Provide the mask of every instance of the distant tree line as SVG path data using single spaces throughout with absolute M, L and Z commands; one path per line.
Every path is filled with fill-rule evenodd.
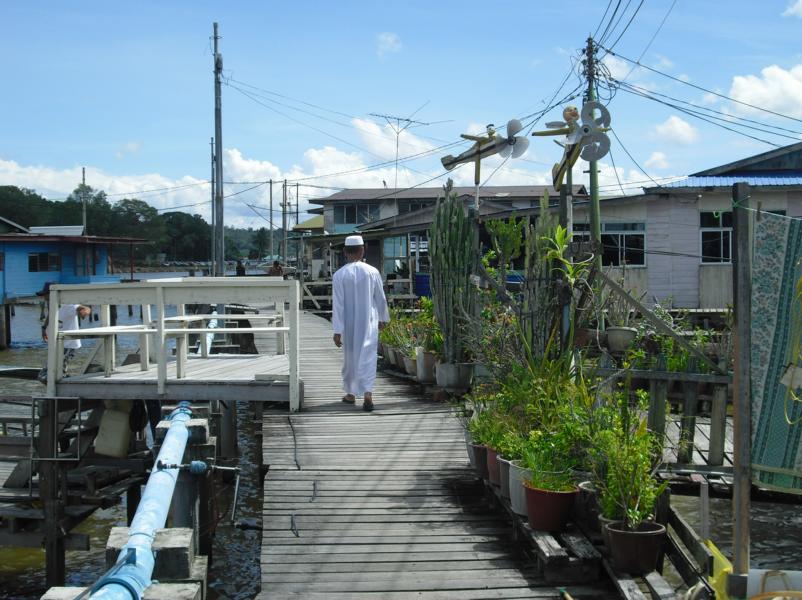
M 160 212 L 145 201 L 133 198 L 110 201 L 104 191 L 80 184 L 64 201 L 47 200 L 33 190 L 12 186 L 0 186 L 0 216 L 23 226 L 81 225 L 82 221 L 82 200 L 87 199 L 87 235 L 122 237 L 145 239 L 150 243 L 134 246 L 135 258 L 139 261 L 162 252 L 168 260 L 183 261 L 204 261 L 210 259 L 211 245 L 211 226 L 198 214 L 191 215 L 180 211 Z M 269 250 L 270 231 L 266 228 L 225 228 L 226 259 L 263 258 Z M 274 230 L 274 246 L 277 252 L 282 234 L 280 230 Z

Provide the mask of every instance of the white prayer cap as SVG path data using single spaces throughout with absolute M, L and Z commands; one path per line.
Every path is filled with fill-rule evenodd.
M 365 245 L 363 239 L 361 235 L 352 235 L 346 237 L 345 242 L 345 247 L 361 246 Z

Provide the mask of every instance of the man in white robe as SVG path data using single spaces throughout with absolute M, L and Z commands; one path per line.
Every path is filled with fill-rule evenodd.
M 333 339 L 336 346 L 345 348 L 342 372 L 344 395 L 342 401 L 353 405 L 358 395 L 364 396 L 363 408 L 367 413 L 373 410 L 372 392 L 376 373 L 378 333 L 390 319 L 388 308 L 379 271 L 362 261 L 364 254 L 364 243 L 360 235 L 346 237 L 345 246 L 345 255 L 348 262 L 335 273 L 333 279 L 333 310 L 332 321 L 334 333 Z

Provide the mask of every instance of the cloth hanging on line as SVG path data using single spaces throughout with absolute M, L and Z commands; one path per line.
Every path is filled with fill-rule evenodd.
M 802 277 L 802 221 L 765 212 L 760 220 L 753 219 L 754 233 L 752 269 L 751 343 L 752 425 L 752 480 L 759 487 L 802 495 L 802 402 L 796 399 L 802 391 L 802 304 L 797 284 Z

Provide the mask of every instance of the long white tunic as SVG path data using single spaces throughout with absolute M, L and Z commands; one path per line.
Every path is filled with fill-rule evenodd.
M 379 271 L 373 267 L 363 262 L 351 262 L 340 268 L 333 276 L 333 308 L 332 323 L 335 334 L 341 334 L 344 353 L 342 373 L 344 391 L 359 397 L 366 392 L 372 392 L 376 371 L 378 336 L 378 322 L 389 322 L 390 317 Z

